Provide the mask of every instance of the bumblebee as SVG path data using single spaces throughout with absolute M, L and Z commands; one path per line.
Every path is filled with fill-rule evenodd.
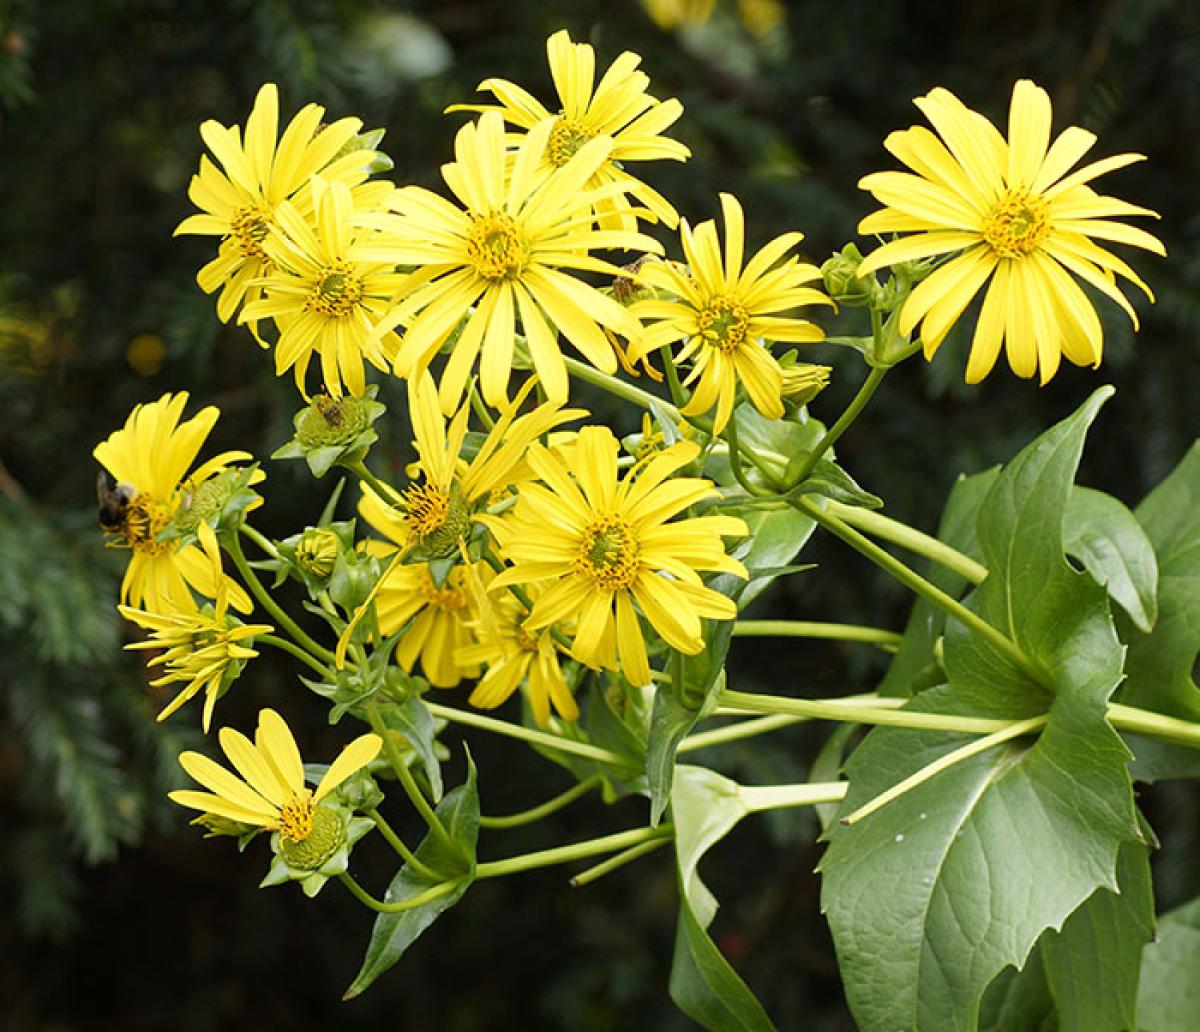
M 136 488 L 126 483 L 118 483 L 108 471 L 102 469 L 97 476 L 98 517 L 101 527 L 106 531 L 112 533 L 122 532 L 126 524 L 127 511 L 130 504 L 136 496 Z

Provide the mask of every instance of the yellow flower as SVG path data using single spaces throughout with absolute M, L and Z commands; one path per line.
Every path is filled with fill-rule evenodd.
M 456 162 L 443 167 L 444 180 L 463 205 L 462 209 L 422 187 L 395 190 L 387 204 L 396 214 L 361 217 L 364 224 L 383 230 L 380 243 L 362 248 L 362 259 L 417 266 L 396 308 L 376 328 L 383 333 L 402 323 L 408 326 L 396 360 L 396 372 L 403 377 L 419 377 L 456 326 L 466 317 L 440 382 L 442 411 L 451 413 L 461 399 L 476 358 L 480 357 L 482 393 L 489 406 L 505 405 L 518 316 L 536 372 L 552 402 L 565 403 L 569 387 L 566 367 L 552 326 L 557 328 L 595 367 L 612 374 L 618 362 L 601 326 L 632 337 L 640 329 L 635 319 L 615 300 L 561 270 L 589 270 L 615 275 L 618 269 L 588 254 L 599 247 L 661 252 L 660 244 L 640 233 L 595 230 L 589 214 L 595 194 L 584 187 L 607 157 L 612 143 L 604 136 L 587 142 L 567 163 L 543 177 L 537 171 L 552 125 L 545 120 L 524 137 L 512 161 L 507 155 L 502 119 L 492 111 L 456 134 Z
M 314 792 L 306 787 L 302 760 L 292 733 L 282 718 L 272 709 L 261 710 L 254 742 L 231 728 L 222 728 L 218 735 L 221 747 L 241 778 L 200 753 L 182 752 L 178 760 L 186 772 L 210 792 L 183 790 L 170 792 L 168 797 L 180 805 L 245 824 L 278 832 L 283 842 L 299 843 L 310 837 L 319 818 L 320 802 L 336 787 L 378 756 L 383 740 L 374 734 L 364 734 L 347 745 L 331 764 Z
M 553 113 L 521 87 L 502 79 L 486 79 L 477 89 L 491 93 L 501 105 L 457 105 L 447 110 L 499 111 L 508 122 L 528 131 L 549 118 L 553 121 L 543 158 L 543 170 L 564 167 L 585 142 L 603 136 L 612 138 L 612 150 L 587 181 L 587 188 L 616 187 L 614 191 L 597 198 L 594 207 L 600 228 L 634 231 L 639 217 L 649 216 L 674 228 L 679 215 L 665 198 L 623 169 L 626 162 L 665 159 L 685 161 L 691 152 L 682 143 L 661 136 L 684 112 L 679 100 L 659 101 L 646 92 L 650 78 L 637 69 L 642 57 L 631 52 L 623 52 L 595 84 L 595 53 L 588 43 L 572 43 L 568 32 L 562 29 L 547 40 L 547 55 L 560 106 Z M 632 208 L 630 196 L 645 205 L 648 211 Z
M 262 247 L 270 262 L 266 276 L 252 283 L 263 290 L 264 297 L 246 304 L 238 320 L 243 323 L 274 317 L 280 334 L 274 350 L 277 376 L 292 368 L 297 386 L 306 397 L 305 378 L 311 357 L 319 355 L 325 387 L 332 396 L 341 397 L 343 380 L 352 395 L 360 397 L 366 392 L 363 359 L 386 372 L 400 342 L 395 334 L 374 335 L 373 326 L 382 318 L 403 277 L 389 264 L 359 261 L 356 253 L 370 232 L 355 228 L 356 204 L 373 207 L 391 188 L 387 183 L 365 185 L 383 189 L 361 190 L 357 198 L 344 183 L 313 177 L 303 195 L 315 213 L 315 226 L 311 226 L 290 201 L 282 201 L 275 210 L 275 222 Z
M 884 145 L 916 173 L 882 172 L 866 176 L 859 183 L 886 207 L 861 221 L 860 233 L 915 233 L 879 247 L 859 267 L 860 277 L 896 263 L 954 254 L 914 289 L 900 312 L 900 332 L 907 334 L 919 325 L 927 359 L 932 356 L 970 301 L 989 280 L 972 342 L 965 380 L 976 383 L 991 371 L 1003 342 L 1011 369 L 1025 379 L 1039 371 L 1042 385 L 1052 379 L 1063 355 L 1074 364 L 1098 366 L 1102 355 L 1102 329 L 1097 313 L 1073 275 L 1120 304 L 1137 328 L 1137 316 L 1114 280 L 1117 274 L 1137 285 L 1153 300 L 1150 290 L 1125 262 L 1094 243 L 1094 239 L 1121 242 L 1165 255 L 1162 244 L 1148 232 L 1112 220 L 1114 216 L 1155 215 L 1147 209 L 1095 193 L 1087 184 L 1098 176 L 1142 159 L 1142 155 L 1120 154 L 1069 172 L 1097 140 L 1091 132 L 1070 126 L 1051 143 L 1051 103 L 1045 91 L 1026 79 L 1013 87 L 1007 141 L 989 121 L 940 87 L 915 100 L 938 134 L 919 126 L 890 134 Z
M 799 232 L 785 233 L 766 244 L 744 265 L 744 221 L 741 206 L 731 194 L 720 195 L 725 225 L 725 249 L 723 257 L 714 221 L 703 222 L 693 232 L 685 221 L 681 227 L 681 242 L 690 273 L 669 262 L 645 262 L 637 272 L 638 281 L 674 295 L 678 300 L 641 300 L 630 307 L 640 319 L 657 320 L 630 344 L 630 360 L 637 360 L 661 347 L 685 341 L 676 361 L 694 358 L 694 366 L 684 385 L 697 384 L 683 412 L 687 416 L 701 414 L 716 406 L 714 432 L 721 433 L 732 411 L 739 381 L 757 410 L 769 420 L 783 417 L 781 372 L 763 341 L 818 342 L 824 339 L 824 331 L 809 321 L 779 315 L 804 304 L 833 304 L 821 291 L 803 285 L 821 279 L 821 270 L 794 257 L 778 264 L 785 254 L 804 238 Z
M 220 414 L 217 408 L 209 405 L 191 419 L 179 422 L 189 394 L 166 394 L 156 402 L 135 406 L 124 427 L 94 449 L 93 456 L 114 478 L 125 502 L 113 513 L 106 527 L 118 545 L 133 550 L 122 584 L 121 602 L 157 613 L 192 613 L 196 607 L 189 588 L 208 598 L 216 598 L 223 584 L 227 587 L 232 607 L 247 613 L 253 606 L 242 588 L 223 576 L 218 580 L 211 565 L 196 545 L 179 546 L 178 541 L 161 542 L 156 539 L 183 499 L 189 497 L 200 485 L 221 473 L 229 463 L 253 458 L 241 450 L 221 453 L 186 474 Z
M 158 715 L 158 721 L 164 720 L 201 691 L 206 695 L 202 721 L 203 731 L 208 732 L 215 702 L 238 674 L 246 661 L 259 654 L 245 644 L 246 640 L 273 631 L 271 625 L 244 625 L 227 615 L 229 600 L 229 580 L 223 576 L 219 549 L 214 532 L 205 522 L 198 525 L 200 543 L 213 568 L 213 577 L 218 585 L 215 608 L 163 614 L 119 606 L 119 610 L 125 618 L 151 632 L 151 639 L 126 645 L 127 650 L 166 649 L 162 654 L 150 660 L 149 666 L 165 665 L 166 674 L 150 683 L 155 687 L 181 682 L 184 686 L 176 696 Z
M 459 650 L 457 660 L 464 665 L 484 665 L 486 669 L 468 700 L 471 705 L 486 709 L 496 708 L 507 700 L 523 682 L 527 684 L 530 704 L 535 719 L 541 727 L 549 726 L 551 707 L 565 720 L 573 721 L 579 718 L 579 709 L 559 665 L 559 650 L 550 627 L 535 632 L 525 629 L 526 609 L 512 594 L 505 592 L 492 602 L 485 597 L 476 598 L 477 619 L 469 625 L 477 642 Z M 481 579 L 471 584 L 483 595 L 485 580 Z M 536 587 L 528 594 L 535 599 L 541 591 Z
M 734 601 L 704 585 L 697 571 L 722 571 L 746 577 L 746 568 L 726 554 L 721 535 L 746 535 L 746 523 L 732 516 L 712 515 L 667 522 L 688 506 L 717 492 L 709 480 L 670 476 L 699 455 L 699 447 L 691 442 L 680 442 L 659 453 L 618 481 L 618 443 L 607 427 L 588 426 L 579 431 L 571 464 L 537 443 L 530 446 L 529 461 L 542 482 L 521 484 L 517 505 L 510 517 L 483 517 L 498 539 L 504 558 L 512 565 L 492 581 L 491 590 L 514 584 L 544 585 L 524 626 L 531 632 L 565 621 L 575 621 L 574 657 L 591 668 L 621 669 L 634 685 L 650 684 L 650 671 L 637 608 L 670 646 L 688 655 L 703 650 L 701 618 L 730 619 L 737 615 Z
M 200 270 L 196 281 L 207 294 L 221 288 L 217 309 L 221 321 L 228 321 L 245 298 L 256 301 L 261 290 L 251 282 L 261 277 L 270 265 L 263 246 L 273 224 L 279 203 L 294 196 L 315 172 L 352 187 L 366 179 L 375 151 L 357 150 L 342 154 L 363 125 L 358 118 L 345 118 L 322 127 L 323 108 L 309 103 L 290 121 L 281 138 L 277 137 L 279 116 L 278 91 L 270 82 L 260 89 L 245 128 L 244 141 L 239 126 L 225 127 L 211 120 L 201 124 L 200 135 L 224 170 L 219 169 L 205 156 L 201 157 L 199 173 L 190 180 L 189 197 L 203 212 L 186 218 L 174 233 L 221 236 L 219 255 Z

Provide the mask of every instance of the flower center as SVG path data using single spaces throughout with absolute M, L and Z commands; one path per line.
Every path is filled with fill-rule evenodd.
M 269 209 L 259 206 L 242 207 L 233 213 L 230 224 L 231 234 L 235 239 L 242 254 L 246 258 L 265 259 L 265 254 L 261 246 L 268 234 L 271 223 L 271 213 Z
M 451 613 L 459 613 L 467 608 L 467 597 L 464 591 L 450 586 L 450 579 L 441 589 L 436 586 L 429 572 L 425 569 L 419 589 L 425 598 L 427 605 Z
M 428 484 L 410 486 L 403 494 L 404 502 L 407 512 L 407 522 L 411 530 L 417 535 L 423 538 L 434 533 L 444 525 L 450 513 L 450 496 L 436 486 Z
M 318 312 L 326 316 L 335 318 L 347 315 L 358 305 L 363 293 L 362 283 L 353 273 L 351 264 L 343 260 L 339 260 L 323 269 L 313 289 L 305 301 L 305 310 Z
M 505 213 L 493 212 L 486 215 L 472 215 L 466 247 L 468 258 L 474 266 L 479 275 L 488 280 L 506 280 L 518 277 L 530 260 L 529 247 L 521 235 L 514 219 Z
M 336 854 L 345 841 L 345 827 L 338 812 L 324 805 L 314 806 L 309 800 L 308 829 L 300 839 L 288 837 L 281 826 L 280 833 L 280 854 L 291 868 L 302 871 L 314 871 L 319 869 Z M 306 789 L 305 796 L 310 795 Z
M 1001 258 L 1022 258 L 1037 250 L 1049 231 L 1048 206 L 1042 198 L 1023 190 L 1008 190 L 996 203 L 984 221 L 982 230 L 984 239 Z
M 159 532 L 164 528 L 171 518 L 170 510 L 144 491 L 133 498 L 125 509 L 119 525 L 114 528 L 116 534 L 124 539 L 125 545 L 140 553 L 158 555 L 171 550 L 175 542 L 160 542 L 156 540 Z
M 307 788 L 293 795 L 281 806 L 278 822 L 278 829 L 282 840 L 293 842 L 300 842 L 307 838 L 312 831 L 314 808 L 311 792 Z
M 709 299 L 698 315 L 699 332 L 706 344 L 725 352 L 732 352 L 743 346 L 746 340 L 750 317 L 744 306 L 734 299 L 721 295 Z
M 560 114 L 551 131 L 547 145 L 546 159 L 555 167 L 560 167 L 568 163 L 577 151 L 596 135 L 581 122 L 567 118 L 564 114 Z
M 592 578 L 599 588 L 612 591 L 628 589 L 634 583 L 639 567 L 639 549 L 630 527 L 619 515 L 599 517 L 585 528 L 575 563 L 576 571 Z

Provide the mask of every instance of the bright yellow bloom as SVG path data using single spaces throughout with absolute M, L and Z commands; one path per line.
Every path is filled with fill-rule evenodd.
M 292 733 L 283 719 L 273 709 L 262 709 L 254 742 L 231 728 L 222 728 L 219 734 L 220 745 L 240 777 L 198 752 L 182 752 L 178 760 L 186 772 L 210 792 L 187 790 L 169 792 L 169 798 L 180 805 L 245 824 L 278 832 L 284 842 L 302 842 L 312 833 L 320 802 L 336 787 L 375 758 L 383 745 L 380 736 L 366 733 L 348 744 L 331 764 L 314 792 L 306 786 L 302 759 Z
M 221 321 L 228 321 L 245 298 L 256 301 L 261 289 L 251 283 L 270 268 L 263 246 L 273 223 L 279 203 L 295 196 L 314 173 L 352 187 L 366 179 L 375 151 L 357 150 L 339 156 L 363 126 L 358 118 L 345 118 L 322 127 L 324 109 L 312 103 L 302 108 L 278 138 L 279 105 L 277 87 L 269 82 L 260 89 L 245 128 L 244 140 L 239 126 L 225 127 L 211 120 L 201 124 L 200 135 L 224 170 L 202 155 L 199 172 L 190 182 L 189 197 L 203 213 L 187 217 L 174 233 L 221 236 L 219 255 L 200 270 L 196 281 L 207 294 L 221 288 L 217 309 Z M 311 207 L 301 215 L 311 216 Z
M 374 232 L 355 228 L 356 203 L 373 207 L 392 189 L 387 183 L 366 184 L 356 197 L 344 183 L 313 177 L 302 194 L 316 214 L 312 227 L 289 200 L 277 205 L 274 224 L 262 247 L 270 261 L 269 274 L 253 283 L 264 291 L 264 297 L 246 304 L 238 320 L 243 323 L 274 317 L 280 334 L 274 350 L 277 376 L 292 368 L 297 386 L 306 397 L 305 378 L 311 357 L 319 355 L 325 387 L 332 396 L 341 397 L 343 380 L 350 393 L 359 398 L 365 393 L 364 358 L 382 371 L 388 371 L 400 342 L 395 333 L 373 334 L 373 326 L 383 317 L 403 277 L 390 264 L 358 260 L 358 249 Z
M 126 649 L 165 649 L 163 653 L 149 661 L 150 666 L 165 665 L 166 674 L 150 683 L 155 687 L 181 682 L 184 686 L 176 696 L 158 715 L 158 721 L 164 720 L 201 691 L 206 694 L 202 723 L 204 733 L 208 732 L 215 703 L 247 660 L 259 654 L 245 644 L 246 640 L 273 631 L 271 625 L 244 625 L 227 615 L 229 600 L 229 581 L 223 575 L 219 549 L 214 532 L 205 522 L 198 525 L 200 543 L 213 568 L 213 577 L 218 585 L 215 608 L 162 614 L 118 606 L 125 618 L 151 632 L 151 639 L 127 644 Z
M 631 52 L 623 52 L 595 84 L 595 55 L 590 43 L 572 43 L 568 32 L 562 29 L 547 40 L 547 54 L 560 105 L 554 113 L 519 86 L 504 79 L 486 79 L 477 89 L 491 93 L 501 105 L 456 105 L 448 110 L 499 111 L 509 123 L 528 131 L 547 119 L 553 120 L 543 159 L 543 170 L 563 167 L 587 141 L 604 136 L 612 138 L 612 151 L 586 182 L 587 188 L 616 187 L 616 191 L 597 198 L 594 208 L 600 228 L 635 231 L 638 217 L 650 217 L 674 228 L 679 215 L 665 198 L 623 169 L 626 162 L 666 159 L 685 161 L 691 152 L 683 144 L 660 135 L 683 115 L 679 100 L 659 101 L 646 92 L 650 78 L 637 69 L 642 57 Z M 630 196 L 645 205 L 649 211 L 632 208 Z
M 1146 231 L 1110 220 L 1112 216 L 1155 215 L 1147 209 L 1095 193 L 1087 184 L 1100 175 L 1143 159 L 1139 154 L 1120 154 L 1067 173 L 1096 142 L 1093 133 L 1070 126 L 1051 143 L 1051 103 L 1045 91 L 1026 79 L 1015 85 L 1010 108 L 1007 142 L 992 123 L 941 87 L 914 101 L 938 133 L 917 126 L 890 134 L 884 145 L 916 173 L 884 172 L 866 176 L 858 184 L 887 206 L 860 222 L 860 233 L 916 233 L 886 244 L 869 255 L 858 270 L 862 276 L 897 263 L 955 254 L 913 289 L 901 312 L 899 329 L 906 335 L 919 325 L 927 359 L 932 356 L 962 312 L 989 279 L 973 339 L 965 380 L 978 383 L 992 369 L 1003 342 L 1011 369 L 1025 379 L 1039 371 L 1042 385 L 1052 378 L 1063 355 L 1075 365 L 1100 365 L 1103 331 L 1095 309 L 1072 274 L 1119 303 L 1137 328 L 1137 315 L 1115 283 L 1116 274 L 1137 285 L 1153 300 L 1150 290 L 1125 262 L 1093 243 L 1093 239 L 1121 242 L 1165 255 L 1163 245 Z
M 549 726 L 551 707 L 566 721 L 578 720 L 579 709 L 559 665 L 559 650 L 550 627 L 534 632 L 524 628 L 527 612 L 523 604 L 509 592 L 503 592 L 492 602 L 485 598 L 476 599 L 477 618 L 470 626 L 477 642 L 460 650 L 456 658 L 463 664 L 483 664 L 486 669 L 468 700 L 471 705 L 486 709 L 496 708 L 507 700 L 523 682 L 527 684 L 529 701 L 535 719 L 541 727 Z M 535 586 L 529 594 L 535 599 L 541 591 Z M 477 583 L 482 590 L 484 583 L 482 579 Z
M 219 416 L 219 409 L 209 405 L 192 418 L 179 423 L 189 395 L 184 391 L 134 408 L 124 426 L 95 448 L 93 455 L 130 498 L 108 530 L 118 544 L 133 551 L 122 582 L 121 602 L 156 613 L 192 613 L 196 607 L 189 588 L 210 599 L 217 597 L 222 585 L 227 586 L 232 607 L 246 613 L 253 607 L 243 589 L 225 577 L 216 579 L 212 565 L 196 545 L 179 546 L 178 541 L 159 542 L 156 537 L 171 519 L 179 503 L 206 481 L 222 472 L 229 463 L 253 458 L 248 452 L 236 451 L 223 452 L 186 474 Z
M 682 339 L 685 343 L 675 360 L 694 359 L 694 366 L 684 385 L 697 384 L 683 412 L 686 416 L 701 414 L 716 406 L 714 432 L 721 433 L 733 409 L 738 383 L 743 384 L 750 400 L 764 417 L 775 420 L 783 416 L 781 371 L 764 342 L 820 342 L 825 333 L 810 321 L 779 315 L 804 304 L 833 304 L 825 294 L 804 284 L 822 279 L 820 270 L 793 257 L 779 264 L 784 255 L 804 238 L 800 232 L 785 233 L 766 244 L 744 265 L 744 221 L 741 206 L 731 194 L 720 195 L 725 225 L 725 248 L 723 256 L 714 221 L 703 222 L 693 232 L 685 221 L 681 227 L 681 242 L 689 270 L 667 262 L 645 262 L 638 269 L 637 280 L 675 296 L 677 300 L 640 300 L 630 308 L 642 320 L 657 320 L 630 344 L 630 360 L 636 360 Z
M 618 363 L 601 326 L 632 337 L 641 328 L 625 308 L 595 288 L 560 270 L 589 270 L 617 276 L 619 269 L 588 254 L 591 250 L 614 248 L 661 252 L 660 244 L 640 233 L 595 230 L 589 213 L 596 193 L 584 187 L 610 153 L 611 141 L 602 136 L 588 142 L 564 165 L 545 177 L 537 170 L 552 127 L 548 120 L 531 129 L 512 159 L 507 154 L 502 119 L 492 111 L 457 132 L 455 162 L 442 168 L 446 183 L 463 205 L 462 209 L 422 187 L 395 190 L 387 204 L 396 213 L 362 218 L 363 223 L 384 231 L 379 244 L 363 249 L 362 258 L 418 266 L 396 308 L 376 329 L 382 333 L 402 323 L 408 326 L 395 364 L 398 375 L 418 378 L 455 327 L 467 316 L 441 378 L 440 397 L 443 412 L 452 412 L 462 397 L 476 358 L 480 357 L 482 394 L 489 405 L 502 408 L 506 400 L 518 317 L 535 370 L 552 402 L 566 403 L 568 376 L 553 325 L 597 368 L 612 374 Z
M 492 580 L 492 590 L 515 584 L 544 585 L 524 626 L 531 632 L 565 621 L 575 621 L 574 657 L 591 668 L 620 669 L 635 686 L 651 683 L 647 654 L 637 614 L 638 609 L 670 647 L 694 655 L 704 649 L 701 618 L 733 619 L 737 608 L 731 599 L 705 586 L 697 571 L 721 571 L 747 577 L 744 566 L 726 554 L 721 536 L 745 536 L 746 524 L 734 516 L 710 515 L 667 522 L 693 503 L 717 493 L 711 481 L 671 475 L 700 454 L 694 442 L 680 442 L 659 453 L 618 480 L 618 442 L 607 427 L 583 427 L 573 447 L 572 464 L 537 443 L 530 446 L 529 461 L 543 483 L 522 484 L 514 513 L 501 519 L 485 517 L 511 567 Z

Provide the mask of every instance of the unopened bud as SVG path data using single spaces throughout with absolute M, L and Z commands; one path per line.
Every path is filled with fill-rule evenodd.
M 296 563 L 305 572 L 314 577 L 321 578 L 328 577 L 333 570 L 338 556 L 338 537 L 333 531 L 322 527 L 314 527 L 307 530 L 302 534 L 296 544 Z
M 825 365 L 806 363 L 798 363 L 781 369 L 783 379 L 782 394 L 786 400 L 796 405 L 807 405 L 830 383 L 831 367 Z

